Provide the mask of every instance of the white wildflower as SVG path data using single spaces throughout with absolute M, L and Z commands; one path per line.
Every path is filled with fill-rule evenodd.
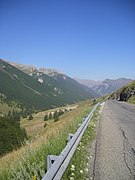
M 75 176 L 75 174 L 73 173 L 71 173 L 71 176 Z
M 74 169 L 75 167 L 76 166 L 72 164 L 71 167 L 72 168 Z
M 74 178 L 72 177 L 70 177 L 70 180 L 74 180 Z
M 80 170 L 81 175 L 83 172 L 83 170 Z
M 71 165 L 71 171 L 74 171 L 75 170 L 75 166 L 73 165 Z

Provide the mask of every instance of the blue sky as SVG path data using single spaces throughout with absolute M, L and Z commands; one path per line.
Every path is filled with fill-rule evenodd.
M 55 68 L 62 71 L 72 77 L 76 77 L 88 79 L 102 80 L 106 78 L 111 78 L 126 77 L 135 79 L 135 0 L 28 0 L 0 0 L 0 57 L 4 59 L 20 63 L 33 65 L 40 67 Z

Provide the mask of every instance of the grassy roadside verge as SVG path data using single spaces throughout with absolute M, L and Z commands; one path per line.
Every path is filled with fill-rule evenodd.
M 89 159 L 93 157 L 90 156 L 89 147 L 91 146 L 92 142 L 95 138 L 96 137 L 96 133 L 95 129 L 97 121 L 98 121 L 99 113 L 99 107 L 95 112 L 90 123 L 89 124 L 78 146 L 67 169 L 65 172 L 63 177 L 62 180 L 85 180 L 90 178 L 89 169 Z
M 10 153 L 0 159 L 0 178 L 1 180 L 16 179 L 33 179 L 34 175 L 36 175 L 38 179 L 42 179 L 41 178 L 44 174 L 46 170 L 46 160 L 45 160 L 48 154 L 59 155 L 61 151 L 62 151 L 66 144 L 66 139 L 69 133 L 73 133 L 76 132 L 79 123 L 81 123 L 83 116 L 84 118 L 87 113 L 89 113 L 92 108 L 92 103 L 91 101 L 87 101 L 80 104 L 79 105 L 76 109 L 62 116 L 59 121 L 54 123 L 48 128 L 47 129 L 44 134 L 43 134 L 33 143 L 29 144 L 25 146 L 19 150 L 12 153 Z

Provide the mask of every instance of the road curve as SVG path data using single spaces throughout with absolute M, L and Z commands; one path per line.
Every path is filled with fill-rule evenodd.
M 124 102 L 112 101 L 108 100 L 105 104 L 102 112 L 101 117 L 96 143 L 96 153 L 95 157 L 94 176 L 93 180 L 135 180 L 135 105 L 132 105 Z

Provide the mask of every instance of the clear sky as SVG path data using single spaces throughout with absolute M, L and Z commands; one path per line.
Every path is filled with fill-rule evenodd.
M 0 58 L 20 63 L 33 65 L 40 67 L 54 68 L 60 70 L 70 76 L 88 79 L 102 80 L 106 78 L 111 78 L 126 77 L 135 79 L 135 0 L 11 0 L 0 0 Z

